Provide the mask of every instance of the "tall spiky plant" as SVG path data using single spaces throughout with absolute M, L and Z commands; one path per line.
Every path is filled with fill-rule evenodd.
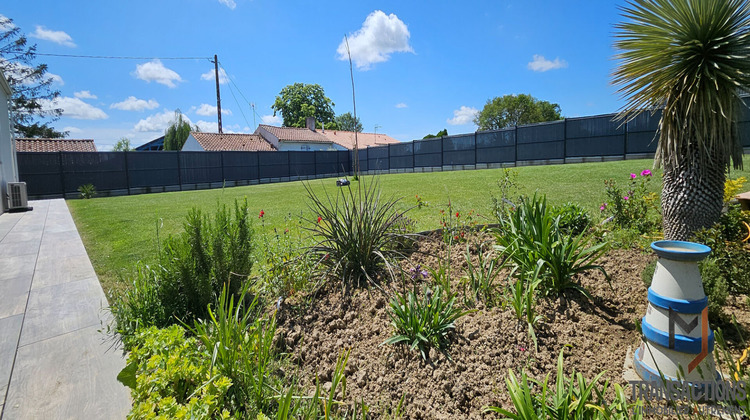
M 666 239 L 687 240 L 696 229 L 709 226 L 718 220 L 722 206 L 724 180 L 731 163 L 735 169 L 742 167 L 742 150 L 735 122 L 742 105 L 740 94 L 750 86 L 750 6 L 747 0 L 631 0 L 621 9 L 625 22 L 616 25 L 615 43 L 619 65 L 614 74 L 613 80 L 627 101 L 620 116 L 628 119 L 645 110 L 663 108 L 655 164 L 664 168 L 664 187 L 662 193 L 664 235 Z

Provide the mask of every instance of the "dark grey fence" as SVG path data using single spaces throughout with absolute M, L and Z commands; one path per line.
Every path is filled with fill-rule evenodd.
M 208 188 L 337 176 L 352 173 L 354 153 L 349 151 L 287 151 L 283 152 L 186 152 L 18 153 L 19 177 L 26 182 L 30 197 L 74 196 L 79 186 L 91 183 L 101 192 L 112 195 Z M 624 125 L 617 121 L 614 114 L 568 119 L 501 130 L 471 133 L 363 149 L 359 151 L 360 167 L 364 173 L 395 173 L 490 168 L 506 166 L 615 160 L 653 156 L 657 145 L 656 133 L 661 115 L 645 113 Z M 744 108 L 738 122 L 743 147 L 750 147 L 750 109 Z M 750 98 L 745 98 L 746 104 L 750 104 Z
M 106 195 L 117 195 L 210 188 L 336 176 L 350 173 L 352 165 L 350 151 L 282 152 L 160 152 L 61 152 L 53 153 L 18 152 L 19 179 L 27 183 L 28 195 L 33 198 L 68 196 L 76 196 L 78 187 L 85 184 L 93 184 L 99 193 Z

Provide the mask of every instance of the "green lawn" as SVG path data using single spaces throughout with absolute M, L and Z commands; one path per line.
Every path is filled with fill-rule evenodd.
M 154 260 L 157 248 L 157 227 L 159 239 L 180 231 L 185 215 L 192 206 L 211 213 L 219 202 L 231 204 L 234 199 L 247 197 L 252 212 L 256 214 L 263 210 L 265 214 L 263 221 L 266 228 L 285 226 L 290 217 L 296 221 L 304 214 L 308 214 L 306 193 L 302 181 L 220 189 L 152 194 L 67 201 L 95 269 L 106 291 L 116 286 L 120 275 L 129 273 L 137 261 L 150 262 Z M 404 209 L 415 205 L 415 195 L 421 196 L 428 206 L 410 211 L 408 215 L 416 221 L 420 231 L 439 227 L 440 210 L 446 208 L 449 199 L 454 209 L 464 212 L 474 210 L 481 215 L 488 215 L 491 205 L 491 195 L 499 195 L 497 183 L 503 173 L 501 169 L 382 175 L 378 176 L 384 194 L 403 198 L 401 205 Z M 536 191 L 546 194 L 550 203 L 557 204 L 572 201 L 584 206 L 595 214 L 599 213 L 598 206 L 605 200 L 604 180 L 612 178 L 623 184 L 627 182 L 630 173 L 637 173 L 652 167 L 652 160 L 631 160 L 614 162 L 522 167 L 514 168 L 518 174 L 519 193 L 532 194 Z M 308 181 L 315 191 L 335 193 L 336 187 L 333 179 Z M 660 188 L 660 172 L 655 170 L 653 188 Z M 731 177 L 750 176 L 747 171 L 732 171 Z M 750 169 L 750 159 L 745 158 L 745 167 Z

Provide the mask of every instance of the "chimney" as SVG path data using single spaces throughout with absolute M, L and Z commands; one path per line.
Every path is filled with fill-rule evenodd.
M 307 117 L 306 120 L 306 126 L 309 130 L 314 131 L 315 131 L 315 118 L 313 117 Z

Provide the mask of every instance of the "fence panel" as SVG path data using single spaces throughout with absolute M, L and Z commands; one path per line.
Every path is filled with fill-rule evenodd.
M 19 179 L 27 184 L 27 194 L 31 196 L 54 195 L 59 195 L 63 193 L 63 181 L 61 163 L 61 156 L 59 152 L 46 152 L 42 153 L 32 152 L 17 152 L 17 159 L 19 175 Z
M 532 160 L 539 160 L 560 159 L 564 159 L 565 121 L 557 121 L 555 122 L 545 123 L 529 126 L 521 126 L 517 127 L 517 160 L 523 161 Z
M 442 160 L 442 138 L 437 139 L 419 140 L 413 141 L 414 163 L 414 167 L 439 167 L 443 165 Z
M 312 153 L 304 151 L 290 151 L 288 152 L 290 169 L 289 170 L 290 176 L 315 176 L 315 155 Z
M 224 166 L 223 170 L 224 180 L 231 181 L 243 181 L 256 180 L 259 178 L 258 161 L 258 152 L 240 151 L 232 151 L 230 152 L 222 152 L 222 162 Z
M 473 132 L 472 134 L 442 137 L 443 157 L 442 155 L 443 165 L 472 165 L 476 163 L 475 140 Z
M 338 151 L 314 151 L 315 157 L 315 167 L 316 175 L 320 176 L 323 175 L 335 175 L 340 173 L 341 171 L 338 167 Z
M 652 115 L 650 112 L 645 112 L 638 115 L 632 120 L 627 123 L 627 137 L 626 154 L 655 153 L 658 142 L 658 138 L 656 136 L 660 119 L 662 114 L 661 109 Z
M 623 155 L 625 148 L 625 126 L 620 122 L 615 120 L 615 113 L 596 117 L 573 118 L 565 121 L 567 125 L 565 129 L 566 141 L 566 157 L 606 156 L 615 155 Z
M 126 190 L 128 186 L 124 152 L 61 152 L 63 175 L 63 193 L 75 193 L 81 185 L 92 184 L 99 190 L 103 191 L 120 190 Z
M 203 183 L 222 182 L 222 165 L 221 152 L 180 152 L 180 173 L 182 184 L 196 184 Z
M 389 163 L 388 146 L 380 146 L 368 148 L 368 170 L 389 170 L 390 168 Z
M 414 168 L 414 158 L 413 143 L 401 143 L 399 144 L 392 144 L 388 146 L 389 152 L 390 169 L 397 169 Z
M 263 151 L 258 152 L 259 168 L 259 178 L 261 179 L 278 178 L 290 176 L 289 157 L 288 152 L 274 151 Z
M 477 132 L 476 135 L 476 148 L 477 146 L 476 157 L 477 163 L 485 163 L 483 164 L 515 162 L 515 129 L 504 129 L 506 130 Z
M 156 153 L 134 152 L 126 152 L 129 187 L 151 187 L 177 185 L 180 184 L 178 169 L 179 165 L 179 152 L 173 151 L 164 151 Z
M 368 171 L 368 150 L 370 149 L 365 148 L 367 149 L 360 149 L 358 150 L 359 160 L 359 167 L 360 165 L 359 171 L 362 172 Z M 352 160 L 352 165 L 355 163 Z M 354 170 L 353 165 L 351 169 Z
M 352 165 L 351 156 L 352 156 L 349 150 L 342 151 L 336 151 L 338 160 L 337 166 L 338 168 L 338 173 L 343 175 L 351 173 L 352 169 Z

